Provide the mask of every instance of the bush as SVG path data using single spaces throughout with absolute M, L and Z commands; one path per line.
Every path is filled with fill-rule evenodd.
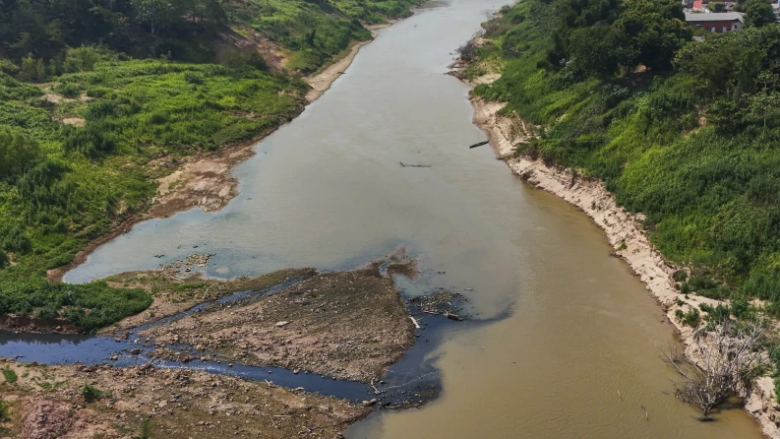
M 6 422 L 10 422 L 12 418 L 11 419 L 10 410 L 10 404 L 4 401 L 0 400 L 0 423 Z
M 146 419 L 142 420 L 140 428 L 139 434 L 133 437 L 133 439 L 151 439 L 153 430 L 153 425 L 151 419 Z
M 110 93 L 112 92 L 112 90 L 108 88 L 104 87 L 89 87 L 86 92 L 87 96 L 94 98 L 100 98 L 104 97 Z
M 673 278 L 676 282 L 680 282 L 681 283 L 686 281 L 688 277 L 687 271 L 683 270 L 678 270 L 673 273 Z
M 185 72 L 184 76 L 184 80 L 189 83 L 199 85 L 203 84 L 205 82 L 204 78 L 200 75 L 196 73 L 192 72 Z
M 684 313 L 683 311 L 679 309 L 675 311 L 675 315 L 677 319 L 681 321 L 685 325 L 690 326 L 694 328 L 698 327 L 700 322 L 700 314 L 699 309 L 693 308 L 688 312 Z
M 63 84 L 59 84 L 54 87 L 54 91 L 58 92 L 67 98 L 75 98 L 79 96 L 81 92 L 80 88 L 76 85 L 71 83 L 67 83 Z
M 100 399 L 105 396 L 105 392 L 104 392 L 86 382 L 83 387 L 80 388 L 80 393 L 86 402 L 90 403 Z
M 18 376 L 15 371 L 11 369 L 7 366 L 6 368 L 2 370 L 2 373 L 6 382 L 10 384 L 15 384 L 18 380 Z

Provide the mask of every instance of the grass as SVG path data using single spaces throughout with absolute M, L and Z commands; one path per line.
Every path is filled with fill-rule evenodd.
M 155 179 L 170 173 L 180 159 L 248 141 L 292 118 L 304 105 L 307 86 L 299 75 L 317 71 L 355 43 L 372 37 L 362 23 L 374 23 L 407 15 L 420 0 L 338 0 L 333 2 L 294 0 L 249 0 L 222 5 L 227 22 L 201 24 L 178 20 L 157 37 L 147 33 L 147 24 L 104 35 L 102 25 L 78 35 L 74 48 L 67 48 L 68 40 L 39 42 L 41 60 L 11 48 L 0 48 L 0 313 L 69 321 L 82 331 L 93 331 L 140 312 L 152 304 L 152 294 L 145 289 L 117 287 L 101 281 L 79 286 L 46 282 L 47 271 L 69 264 L 87 245 L 148 208 L 157 188 Z M 239 28 L 246 37 L 250 28 L 282 47 L 289 61 L 284 71 L 272 73 L 256 52 L 218 50 L 219 31 Z M 43 25 L 53 14 L 44 7 L 36 12 L 37 23 Z M 64 119 L 83 121 L 83 127 L 63 124 Z M 17 32 L 13 26 L 2 32 Z M 46 65 L 43 70 L 29 66 Z
M 670 70 L 624 70 L 611 77 L 592 77 L 576 71 L 571 60 L 551 68 L 550 57 L 567 44 L 556 44 L 555 37 L 568 23 L 556 15 L 560 5 L 576 2 L 526 0 L 503 10 L 501 16 L 486 24 L 488 44 L 479 50 L 479 66 L 488 63 L 501 66 L 503 76 L 493 84 L 476 87 L 475 93 L 489 99 L 508 103 L 503 111 L 543 127 L 538 138 L 517 147 L 517 153 L 537 156 L 549 163 L 569 167 L 586 176 L 601 179 L 624 207 L 647 218 L 643 222 L 650 239 L 667 260 L 685 268 L 673 274 L 681 293 L 730 300 L 730 306 L 702 307 L 706 320 L 728 315 L 752 321 L 761 316 L 780 317 L 780 148 L 780 124 L 776 123 L 780 89 L 777 64 L 768 48 L 780 43 L 780 27 L 773 24 L 720 35 L 706 35 L 703 42 L 690 41 L 678 49 Z M 698 308 L 685 313 L 678 309 L 676 317 L 686 325 L 697 327 L 703 318 Z M 780 366 L 780 348 L 769 349 L 775 365 Z M 760 305 L 750 305 L 755 298 L 763 300 Z M 776 384 L 780 390 L 780 374 L 776 374 Z
M 0 247 L 12 254 L 16 265 L 0 269 L 0 312 L 49 318 L 66 318 L 84 330 L 95 329 L 141 311 L 151 304 L 151 297 L 143 290 L 113 289 L 101 282 L 85 285 L 48 284 L 45 280 L 46 270 L 67 264 L 91 241 L 109 232 L 117 222 L 144 210 L 156 189 L 153 180 L 167 171 L 145 166 L 152 159 L 182 157 L 245 141 L 288 120 L 302 105 L 306 85 L 298 78 L 272 75 L 250 67 L 233 68 L 211 64 L 189 64 L 155 60 L 129 60 L 107 59 L 96 64 L 93 70 L 61 75 L 53 85 L 67 84 L 95 97 L 87 101 L 75 100 L 52 106 L 39 98 L 41 94 L 7 77 L 3 78 L 18 99 L 0 101 L 0 121 L 6 130 L 35 144 L 32 162 L 23 174 L 0 181 Z M 55 121 L 62 117 L 82 117 L 86 122 L 83 128 L 67 126 Z
M 390 1 L 368 0 L 337 0 L 332 2 L 293 0 L 250 0 L 230 8 L 227 12 L 231 21 L 248 26 L 273 41 L 278 43 L 291 54 L 288 69 L 306 74 L 316 72 L 335 58 L 355 41 L 364 41 L 371 38 L 371 34 L 362 24 L 384 23 L 388 19 L 398 18 L 408 15 L 411 7 L 423 3 L 419 0 L 394 0 Z
M 86 402 L 90 403 L 102 398 L 107 395 L 105 392 L 93 386 L 88 383 L 86 383 L 80 388 L 79 392 Z
M 538 154 L 546 161 L 574 168 L 584 175 L 601 179 L 627 210 L 646 214 L 645 225 L 651 240 L 669 261 L 689 267 L 697 275 L 682 287 L 710 297 L 734 299 L 756 297 L 778 304 L 768 309 L 780 308 L 780 175 L 780 153 L 768 136 L 756 136 L 756 130 L 729 131 L 712 119 L 700 125 L 702 115 L 711 115 L 728 97 L 714 99 L 703 94 L 705 79 L 684 71 L 634 73 L 604 80 L 593 77 L 579 77 L 566 69 L 551 71 L 539 67 L 554 44 L 553 32 L 545 32 L 544 3 L 527 0 L 516 5 L 489 26 L 488 38 L 493 42 L 479 51 L 482 62 L 500 61 L 504 75 L 492 85 L 480 85 L 474 92 L 491 100 L 509 102 L 503 111 L 544 127 L 538 140 L 520 146 L 519 152 Z M 742 34 L 751 41 L 776 41 L 777 31 L 751 29 Z
M 15 384 L 18 380 L 18 376 L 15 371 L 7 367 L 4 369 L 2 369 L 2 373 L 6 382 L 10 384 Z

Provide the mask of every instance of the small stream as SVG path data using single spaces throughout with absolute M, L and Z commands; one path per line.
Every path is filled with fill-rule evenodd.
M 144 331 L 157 326 L 166 325 L 192 314 L 206 311 L 214 305 L 244 305 L 276 293 L 302 282 L 306 278 L 301 276 L 264 289 L 239 291 L 215 300 L 201 303 L 179 313 L 130 329 L 120 338 L 102 335 L 46 334 L 31 334 L 0 331 L 0 357 L 16 357 L 21 362 L 51 365 L 63 365 L 82 364 L 86 366 L 108 364 L 114 367 L 130 367 L 151 364 L 155 367 L 200 370 L 216 374 L 241 377 L 248 380 L 267 381 L 289 388 L 296 388 L 358 402 L 375 398 L 379 399 L 384 406 L 397 406 L 416 405 L 426 402 L 438 395 L 440 387 L 439 373 L 426 357 L 432 345 L 436 345 L 449 326 L 456 324 L 442 316 L 427 316 L 421 329 L 415 330 L 419 341 L 406 352 L 404 359 L 393 366 L 383 381 L 372 386 L 364 383 L 330 378 L 307 372 L 297 372 L 279 367 L 259 367 L 215 361 L 202 361 L 199 353 L 189 345 L 166 345 L 172 351 L 190 355 L 193 360 L 186 362 L 164 360 L 150 355 L 157 346 L 149 339 L 138 335 Z M 467 321 L 458 323 L 472 326 L 488 323 L 484 321 Z M 420 314 L 414 306 L 410 305 L 410 313 Z M 386 264 L 381 271 L 386 275 Z

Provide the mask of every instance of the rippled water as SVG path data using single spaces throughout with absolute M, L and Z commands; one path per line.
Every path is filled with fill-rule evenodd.
M 673 399 L 672 374 L 660 359 L 660 348 L 675 341 L 656 304 L 622 262 L 607 256 L 611 250 L 598 229 L 581 213 L 551 195 L 526 188 L 487 147 L 470 150 L 466 147 L 485 137 L 472 123 L 467 87 L 445 73 L 455 51 L 503 0 L 454 0 L 429 4 L 413 17 L 387 29 L 361 51 L 354 63 L 326 94 L 294 121 L 257 145 L 257 155 L 234 171 L 241 180 L 241 195 L 220 212 L 207 214 L 195 209 L 167 219 L 144 222 L 95 252 L 86 263 L 65 276 L 68 282 L 83 282 L 124 271 L 150 268 L 196 252 L 216 253 L 205 272 L 211 276 L 255 275 L 286 267 L 351 268 L 406 244 L 407 252 L 420 257 L 424 272 L 420 282 L 404 289 L 409 295 L 441 286 L 466 293 L 480 318 L 512 313 L 494 324 L 451 332 L 430 356 L 442 373 L 443 397 L 420 410 L 382 412 L 355 426 L 348 434 L 353 438 L 651 438 L 759 438 L 758 428 L 742 409 L 723 412 L 718 422 L 705 424 L 694 421 L 695 411 Z M 398 162 L 431 165 L 427 168 L 402 168 Z

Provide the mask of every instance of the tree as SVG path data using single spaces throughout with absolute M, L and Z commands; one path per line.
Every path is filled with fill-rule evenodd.
M 725 3 L 719 2 L 710 2 L 708 6 L 712 11 L 717 13 L 724 12 L 725 10 Z
M 34 80 L 37 76 L 37 64 L 34 58 L 30 52 L 26 57 L 22 59 L 21 67 L 19 74 L 19 78 L 24 81 L 30 81 Z
M 47 76 L 45 65 L 43 61 L 43 59 L 38 59 L 36 65 L 36 79 L 41 82 L 45 80 Z
M 185 13 L 193 11 L 195 7 L 192 0 L 131 0 L 132 5 L 136 12 L 138 18 L 141 22 L 150 24 L 150 31 L 152 35 L 157 35 L 160 30 L 165 28 L 176 21 L 181 20 Z
M 773 23 L 776 21 L 774 13 L 770 5 L 760 0 L 752 0 L 748 2 L 746 9 L 745 20 L 746 26 L 758 27 L 762 27 L 768 24 Z
M 718 321 L 713 321 L 695 331 L 692 356 L 699 368 L 689 368 L 680 356 L 673 353 L 666 354 L 667 361 L 684 379 L 677 383 L 677 397 L 687 403 L 697 405 L 702 411 L 701 421 L 712 420 L 711 411 L 736 394 L 741 386 L 751 382 L 767 369 L 769 360 L 761 347 L 765 339 L 766 325 L 748 325 L 732 321 L 728 316 Z
M 692 38 L 692 32 L 685 24 L 682 6 L 679 1 L 671 0 L 636 0 L 626 3 L 625 9 L 613 25 L 621 41 L 630 48 L 635 58 L 622 60 L 626 67 L 632 69 L 640 63 L 653 70 L 667 70 L 671 68 L 671 63 L 677 50 Z
M 763 38 L 768 32 L 752 29 L 745 29 L 745 31 L 724 33 L 707 39 L 703 42 L 686 45 L 678 51 L 674 63 L 680 71 L 691 74 L 703 80 L 711 92 L 713 98 L 720 94 L 727 95 L 731 97 L 738 97 L 753 90 L 755 86 L 755 79 L 761 70 L 762 65 L 767 56 L 766 47 L 772 47 L 772 37 L 768 41 Z
M 41 157 L 41 152 L 37 143 L 22 135 L 13 132 L 7 129 L 2 129 L 0 132 L 0 181 L 8 181 L 13 182 L 19 177 L 28 169 L 32 168 Z
M 578 29 L 570 34 L 569 51 L 575 66 L 589 76 L 597 76 L 605 79 L 614 76 L 623 60 L 635 56 L 623 43 L 619 37 L 610 26 L 594 26 Z

